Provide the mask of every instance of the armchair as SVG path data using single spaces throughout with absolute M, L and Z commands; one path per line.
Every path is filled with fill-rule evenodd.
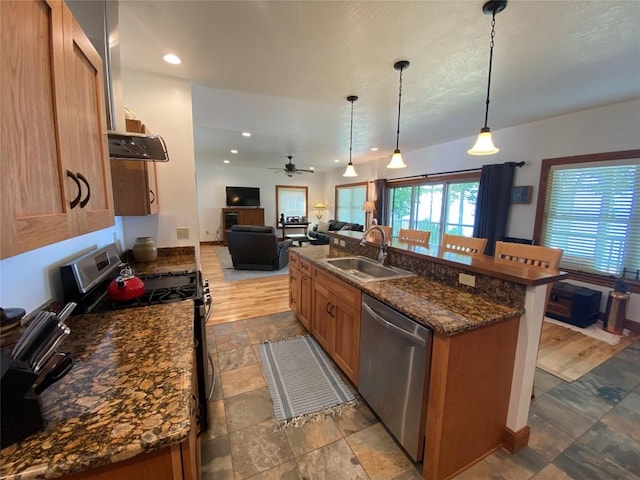
M 240 270 L 280 270 L 288 264 L 289 257 L 287 252 L 293 240 L 278 241 L 276 228 L 272 226 L 234 225 L 226 234 L 228 246 L 234 268 Z

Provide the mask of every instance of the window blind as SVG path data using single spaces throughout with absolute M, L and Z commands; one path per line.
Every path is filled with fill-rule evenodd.
M 545 203 L 541 244 L 545 246 L 563 249 L 561 268 L 611 276 L 622 276 L 624 271 L 626 278 L 635 278 L 640 267 L 640 202 L 636 194 L 640 189 L 640 167 L 638 159 L 619 161 L 615 165 L 585 164 L 558 165 L 551 168 Z

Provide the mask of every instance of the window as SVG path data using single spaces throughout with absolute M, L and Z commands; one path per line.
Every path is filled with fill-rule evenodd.
M 475 178 L 457 178 L 449 180 L 443 179 L 393 187 L 389 188 L 389 201 L 390 223 L 394 237 L 398 235 L 400 228 L 430 231 L 433 239 L 440 243 L 442 233 L 469 236 L 473 235 L 475 212 L 479 183 L 478 175 L 474 175 Z
M 625 280 L 636 282 L 640 271 L 640 205 L 635 194 L 640 190 L 640 151 L 630 151 L 574 157 L 543 160 L 541 175 L 541 188 L 536 221 L 536 237 L 542 245 L 564 249 L 560 268 L 577 273 L 571 277 L 591 282 L 594 276 L 605 278 L 624 276 Z
M 291 217 L 297 217 L 299 221 L 307 221 L 307 205 L 308 187 L 304 186 L 282 186 L 276 185 L 276 212 L 278 216 L 277 222 L 280 222 L 280 218 L 284 216 L 285 220 Z
M 365 182 L 363 183 L 343 185 L 335 187 L 336 205 L 336 219 L 344 222 L 355 223 L 365 225 L 365 212 L 362 207 L 367 198 L 367 188 L 368 184 Z

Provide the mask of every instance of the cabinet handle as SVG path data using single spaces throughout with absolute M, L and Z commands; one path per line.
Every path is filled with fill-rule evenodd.
M 331 311 L 330 314 L 332 318 L 335 318 L 336 305 L 332 305 Z
M 154 203 L 156 198 L 155 194 L 152 189 L 149 189 L 149 191 L 151 195 L 150 205 Z
M 331 309 L 331 304 L 329 303 L 327 303 L 325 309 L 326 313 L 330 316 L 331 316 L 330 307 Z
M 87 204 L 88 203 L 91 196 L 91 191 L 89 183 L 85 176 L 79 172 L 77 172 L 77 176 L 85 185 L 87 189 L 87 194 L 85 198 L 85 199 L 80 202 L 80 208 L 84 208 Z
M 67 176 L 71 178 L 76 184 L 78 188 L 78 192 L 76 197 L 72 200 L 70 202 L 70 208 L 72 209 L 76 207 L 80 200 L 81 194 L 81 186 L 79 182 L 78 178 L 72 171 L 68 170 L 67 171 Z

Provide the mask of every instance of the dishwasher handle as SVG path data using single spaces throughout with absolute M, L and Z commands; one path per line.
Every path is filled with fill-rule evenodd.
M 423 338 L 405 330 L 388 321 L 383 318 L 368 305 L 364 302 L 362 305 L 366 312 L 370 314 L 373 319 L 387 328 L 391 330 L 398 335 L 401 336 L 410 342 L 421 347 L 424 347 L 426 342 Z

